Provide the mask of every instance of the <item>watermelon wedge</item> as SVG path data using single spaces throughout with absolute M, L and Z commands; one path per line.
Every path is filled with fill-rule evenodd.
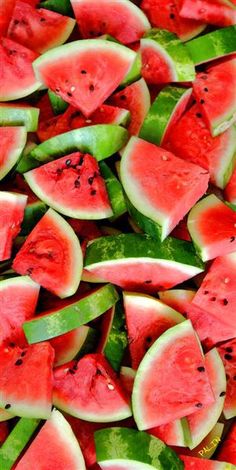
M 236 378 L 235 380 L 236 374 L 236 354 L 235 356 L 236 348 L 236 339 L 232 339 L 232 340 L 225 343 L 218 347 L 218 351 L 224 364 L 225 370 L 226 371 L 227 385 L 225 401 L 224 406 L 224 415 L 227 420 L 236 416 Z
M 231 204 L 236 205 L 236 169 L 235 169 L 225 189 L 224 196 L 225 194 L 225 199 L 231 203 Z
M 0 248 L 0 261 L 6 260 L 11 257 L 12 247 L 13 242 L 16 237 L 20 231 L 22 220 L 23 222 L 24 212 L 27 201 L 27 196 L 22 194 L 8 192 L 6 191 L 0 191 L 0 237 L 1 241 Z
M 202 22 L 220 26 L 225 26 L 234 25 L 236 21 L 236 14 L 235 10 L 228 5 L 224 4 L 221 0 L 183 0 L 181 9 L 180 14 L 183 18 L 187 18 L 197 20 Z
M 223 57 L 235 52 L 236 45 L 235 42 L 235 37 L 236 25 L 235 25 L 224 28 L 221 28 L 187 42 L 186 45 L 188 51 L 196 66 L 197 65 L 216 59 Z
M 205 368 L 205 361 L 198 338 L 189 320 L 187 320 L 169 329 L 159 337 L 146 354 L 140 364 L 135 378 L 132 399 L 134 417 L 139 430 L 146 429 L 168 423 L 173 420 L 178 419 L 193 413 L 204 406 L 212 404 L 215 400 Z M 153 370 L 158 369 L 159 374 L 153 374 Z M 186 388 L 186 383 L 191 384 L 191 387 Z M 173 382 L 170 381 L 171 374 L 173 374 Z
M 54 366 L 62 365 L 72 360 L 77 356 L 80 356 L 84 354 L 93 350 L 96 343 L 96 331 L 88 326 L 82 326 L 62 335 L 56 337 L 51 339 L 50 343 L 53 348 L 55 353 Z
M 134 4 L 127 0 L 98 0 L 91 0 L 88 2 L 85 0 L 71 0 L 71 2 L 80 32 L 83 38 L 91 38 L 107 34 L 111 35 L 123 44 L 128 44 L 139 40 L 150 27 L 150 23 L 144 13 Z
M 22 126 L 16 127 L 12 127 L 0 127 L 1 150 L 0 161 L 0 180 L 6 176 L 16 163 L 19 158 L 24 147 L 26 142 L 27 133 L 26 132 L 26 128 Z
M 135 52 L 117 43 L 99 39 L 95 40 L 94 39 L 72 42 L 54 49 L 45 53 L 34 62 L 34 71 L 39 81 L 43 83 L 67 102 L 80 109 L 86 117 L 90 116 L 109 96 L 132 72 L 131 70 L 136 58 Z M 112 63 L 112 75 L 110 72 L 110 63 Z M 134 70 L 134 79 L 138 71 Z
M 169 306 L 173 309 L 176 310 L 182 314 L 185 314 L 185 310 L 183 305 L 184 301 L 191 302 L 195 294 L 194 290 L 177 289 L 173 289 L 171 290 L 167 290 L 162 292 L 158 292 L 158 295 L 161 301 Z
M 182 418 L 163 425 L 157 426 L 149 430 L 148 429 L 148 433 L 162 440 L 166 445 L 185 447 L 191 443 L 191 436 L 189 427 L 188 422 L 186 418 Z
M 50 208 L 34 228 L 17 254 L 13 263 L 13 269 L 20 274 L 24 275 L 27 274 L 38 283 L 60 297 L 67 297 L 74 294 L 78 287 L 80 280 L 82 268 L 82 254 L 79 241 L 71 227 L 61 216 Z

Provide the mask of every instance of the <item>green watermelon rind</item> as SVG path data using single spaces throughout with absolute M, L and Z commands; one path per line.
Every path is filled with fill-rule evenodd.
M 12 149 L 5 162 L 1 165 L 0 174 L 0 180 L 2 180 L 12 169 L 17 162 L 21 155 L 26 143 L 27 136 L 27 132 L 25 127 L 23 126 L 19 126 L 15 128 L 18 133 L 18 141 L 14 148 Z M 13 126 L 8 126 L 11 127 Z
M 236 24 L 228 27 L 218 29 L 209 33 L 193 39 L 185 44 L 188 51 L 195 65 L 199 65 L 204 63 L 230 54 L 235 52 L 236 48 Z
M 215 183 L 220 189 L 224 189 L 229 181 L 233 173 L 235 165 L 236 159 L 236 126 L 232 125 L 227 131 L 229 139 L 228 142 L 228 148 L 226 145 L 219 163 L 218 170 L 216 167 Z
M 63 15 L 74 17 L 73 12 L 71 5 L 70 0 L 46 0 L 42 2 L 40 2 L 40 7 L 43 8 L 53 11 L 54 11 Z
M 4 103 L 0 103 L 0 126 L 24 126 L 28 132 L 33 132 L 37 130 L 38 124 L 39 110 L 37 107 L 25 106 L 17 105 L 17 103 L 12 104 Z
M 184 101 L 186 100 L 186 103 L 192 92 L 192 88 L 186 89 L 178 87 L 168 86 L 163 89 L 158 95 L 151 106 L 141 128 L 139 135 L 142 138 L 157 145 L 161 145 L 165 137 L 169 127 L 176 114 Z
M 107 191 L 112 208 L 113 214 L 110 218 L 111 222 L 115 220 L 128 211 L 127 210 L 123 189 L 121 184 L 109 167 L 105 162 L 101 161 L 99 165 L 101 173 L 105 181 Z
M 98 317 L 114 305 L 118 300 L 118 294 L 115 288 L 110 284 L 101 287 L 87 296 L 69 306 L 59 309 L 54 312 L 36 318 L 23 324 L 23 329 L 29 344 L 35 343 L 59 336 L 83 325 Z
M 63 100 L 60 96 L 53 92 L 52 90 L 48 89 L 48 95 L 50 102 L 52 108 L 55 115 L 57 115 L 63 113 L 68 108 L 69 104 Z
M 103 346 L 102 351 L 114 370 L 117 372 L 121 369 L 120 368 L 128 342 L 127 334 L 125 330 L 125 320 L 123 310 L 121 305 L 119 302 L 112 308 L 114 312 L 110 326 L 105 343 Z
M 21 229 L 20 236 L 27 236 L 31 232 L 34 227 L 39 221 L 41 219 L 48 209 L 48 208 L 45 203 L 39 200 L 38 200 L 31 203 L 28 203 L 25 208 L 24 214 L 24 218 L 21 225 Z

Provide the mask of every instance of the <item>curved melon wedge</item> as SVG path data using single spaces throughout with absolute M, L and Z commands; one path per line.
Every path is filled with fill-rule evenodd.
M 225 368 L 227 381 L 226 394 L 223 412 L 226 419 L 235 418 L 236 416 L 236 379 L 235 381 L 236 372 L 235 374 L 236 368 L 236 340 L 235 338 L 230 341 L 228 341 L 217 348 L 223 362 Z
M 0 103 L 0 126 L 24 126 L 28 132 L 33 132 L 37 130 L 38 124 L 39 110 L 37 107 L 33 107 L 25 104 L 15 103 Z
M 1 154 L 0 159 L 0 181 L 6 176 L 16 163 L 20 156 L 24 148 L 26 143 L 27 135 L 26 128 L 22 126 L 16 127 L 12 127 L 9 126 L 5 127 L 0 127 Z
M 186 47 L 189 53 L 193 60 L 195 65 L 197 65 L 219 58 L 223 57 L 235 52 L 236 46 L 235 33 L 236 35 L 236 24 L 228 27 L 218 29 L 207 34 L 194 39 L 186 43 Z

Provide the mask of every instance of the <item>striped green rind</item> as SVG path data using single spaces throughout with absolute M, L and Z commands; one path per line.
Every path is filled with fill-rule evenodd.
M 109 428 L 101 430 L 95 432 L 95 440 L 97 461 L 102 468 L 112 468 L 112 462 L 114 466 L 119 462 L 124 465 L 123 469 L 141 469 L 146 470 L 150 469 L 167 470 L 181 470 L 185 467 L 177 455 L 177 454 L 160 440 L 144 432 L 137 431 L 133 429 L 124 428 L 115 428 Z M 111 466 L 105 464 L 110 461 Z
M 68 108 L 69 104 L 66 102 L 58 95 L 51 90 L 49 88 L 48 93 L 48 95 L 53 111 L 55 115 L 61 114 L 62 113 Z
M 205 35 L 200 36 L 186 43 L 186 47 L 195 65 L 198 65 L 227 55 L 236 52 L 236 24 L 228 27 L 215 30 Z
M 77 129 L 53 137 L 34 148 L 26 158 L 21 160 L 21 165 L 20 172 L 25 172 L 38 166 L 70 153 L 78 151 L 91 154 L 93 156 L 99 161 L 109 157 L 123 147 L 126 143 L 128 139 L 128 131 L 122 127 L 110 124 L 106 125 L 101 124 Z
M 128 340 L 126 331 L 125 326 L 125 317 L 124 312 L 122 306 L 120 302 L 117 302 L 114 308 L 114 314 L 111 326 L 102 351 L 111 365 L 115 371 L 119 371 L 124 356 L 125 350 L 128 344 Z
M 37 428 L 40 422 L 40 419 L 33 419 L 21 418 L 17 423 L 6 440 L 3 444 L 0 449 L 0 470 L 11 470 L 14 464 L 27 444 L 33 434 Z
M 43 8 L 60 13 L 60 14 L 73 17 L 73 11 L 71 5 L 70 0 L 46 0 L 40 3 L 40 8 Z
M 29 344 L 35 343 L 59 336 L 87 323 L 101 315 L 115 304 L 119 297 L 115 288 L 111 284 L 107 284 L 74 303 L 64 308 L 58 309 L 51 313 L 37 317 L 30 321 L 25 322 L 23 325 L 23 329 Z
M 188 98 L 191 95 L 192 89 L 187 89 L 179 87 L 168 86 L 163 89 L 157 96 L 152 105 L 144 121 L 140 131 L 139 136 L 144 139 L 157 145 L 161 145 L 164 139 L 169 125 L 174 118 L 176 112 L 178 115 L 178 110 L 184 100 L 186 99 L 186 105 Z
M 45 203 L 39 200 L 36 201 L 26 205 L 24 213 L 24 217 L 23 221 L 21 225 L 21 230 L 20 235 L 23 236 L 28 235 L 43 216 L 46 212 L 48 208 Z
M 0 105 L 0 126 L 24 126 L 28 132 L 33 132 L 37 130 L 38 125 L 39 109 L 35 107 L 26 106 L 14 104 L 2 103 Z
M 153 28 L 146 33 L 141 41 L 141 45 L 152 45 L 152 42 L 157 43 L 169 57 L 173 64 L 176 74 L 176 81 L 178 82 L 193 81 L 195 78 L 195 69 L 194 64 L 184 44 L 178 39 L 176 35 L 168 31 L 161 29 Z
M 107 191 L 111 205 L 112 209 L 114 215 L 110 219 L 111 221 L 115 220 L 122 215 L 127 211 L 125 199 L 121 183 L 110 169 L 108 165 L 104 161 L 99 163 L 101 173 L 105 181 Z
M 126 205 L 129 213 L 132 218 L 137 226 L 144 232 L 148 234 L 154 238 L 160 241 L 161 239 L 162 233 L 162 229 L 161 225 L 154 221 L 137 210 L 127 197 L 126 198 Z

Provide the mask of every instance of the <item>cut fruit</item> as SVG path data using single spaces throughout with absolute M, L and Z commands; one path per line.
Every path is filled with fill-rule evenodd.
M 145 141 L 136 137 L 132 137 L 126 147 L 122 156 L 120 170 L 123 187 L 130 201 L 139 212 L 159 225 L 161 240 L 163 241 L 178 223 L 197 201 L 205 192 L 208 186 L 208 173 L 198 166 L 180 159 L 173 154 L 151 143 Z M 148 155 L 148 166 L 145 162 L 145 155 Z
M 98 163 L 95 158 L 88 154 L 84 154 L 77 152 L 60 158 L 39 167 L 24 174 L 26 180 L 32 190 L 38 197 L 48 205 L 59 212 L 67 216 L 80 219 L 100 219 L 107 218 L 113 215 L 108 196 L 104 180 L 100 175 Z
M 25 104 L 15 103 L 0 103 L 0 126 L 24 126 L 28 132 L 33 132 L 37 130 L 38 125 L 39 109 Z
M 76 301 L 65 307 L 59 306 L 53 309 L 50 313 L 41 315 L 34 319 L 34 321 L 25 322 L 23 327 L 26 336 L 29 343 L 33 343 L 54 338 L 71 331 L 87 323 L 101 315 L 114 305 L 119 298 L 117 292 L 113 286 L 108 284 L 88 294 L 83 298 Z
M 181 455 L 180 457 L 181 459 L 184 463 L 184 469 L 187 470 L 234 470 L 233 466 L 228 463 L 224 462 L 214 461 L 216 460 L 200 459 L 200 458 Z
M 191 244 L 183 241 L 169 238 L 161 244 L 148 235 L 136 234 L 119 234 L 121 235 L 108 236 L 102 237 L 90 242 L 87 248 L 84 264 L 83 280 L 90 282 L 112 282 L 127 290 L 153 293 L 159 290 L 164 290 L 182 282 L 194 276 L 203 270 L 203 266 L 199 259 L 196 255 Z
M 224 196 L 225 194 L 225 199 L 228 201 L 232 204 L 236 206 L 236 169 L 235 169 L 225 189 Z
M 117 43 L 100 39 L 89 39 L 69 43 L 47 52 L 37 59 L 33 64 L 36 76 L 38 79 L 67 102 L 73 105 L 81 110 L 85 116 L 90 116 L 110 95 L 127 77 L 132 68 L 136 58 L 135 52 Z M 112 65 L 112 74 L 111 71 L 111 63 Z
M 50 90 L 48 90 L 48 96 L 54 115 L 57 115 L 65 112 L 69 105 L 59 96 L 52 91 Z
M 7 32 L 8 27 L 11 17 L 12 13 L 14 8 L 15 0 L 2 0 L 0 4 L 0 36 L 5 36 Z
M 72 0 L 71 2 L 80 32 L 83 38 L 91 38 L 107 34 L 111 35 L 123 44 L 128 44 L 139 40 L 143 35 L 151 26 L 147 18 L 141 10 L 134 4 L 127 0 L 98 0 L 90 0 L 89 2 L 85 0 Z
M 212 404 L 215 400 L 205 368 L 205 361 L 197 335 L 194 331 L 190 321 L 187 320 L 169 329 L 160 336 L 145 355 L 139 367 L 135 378 L 132 399 L 134 417 L 139 430 L 146 429 L 168 423 L 173 420 L 178 419 L 193 413 L 204 406 Z M 158 374 L 153 374 L 153 370 L 158 370 Z M 170 378 L 173 374 L 173 381 L 170 383 Z M 192 384 L 186 389 L 186 383 Z M 204 368 L 204 372 L 199 370 Z
M 42 427 L 34 440 L 26 451 L 24 455 L 18 463 L 15 470 L 26 470 L 32 468 L 35 470 L 41 470 L 42 468 L 62 470 L 64 469 L 79 470 L 86 470 L 84 459 L 78 442 L 69 424 L 64 417 L 59 411 L 54 409 L 50 418 Z
M 51 346 L 47 343 L 42 343 L 39 345 L 30 346 L 26 349 L 21 349 L 17 347 L 1 347 L 0 382 L 0 406 L 17 415 L 28 418 L 37 418 L 46 419 L 51 415 L 52 395 L 52 369 L 54 357 L 54 352 Z M 21 386 L 27 383 L 27 387 Z
M 157 469 L 162 470 L 182 470 L 183 468 L 179 459 L 173 450 L 168 447 L 160 440 L 144 432 L 140 432 L 133 429 L 113 427 L 101 430 L 95 432 L 95 439 L 97 460 L 100 467 L 104 470 L 153 470 Z
M 170 128 L 167 141 L 165 143 L 165 147 L 180 158 L 196 164 L 209 171 L 211 183 L 222 189 L 224 188 L 232 175 L 236 153 L 236 129 L 233 125 L 223 133 L 213 138 L 210 131 L 206 125 L 203 118 L 201 109 L 199 105 L 195 104 L 187 111 L 175 125 Z M 207 86 L 204 89 L 207 98 Z
M 13 269 L 18 273 L 22 275 L 28 274 L 34 280 L 47 289 L 62 298 L 70 296 L 74 294 L 79 286 L 82 269 L 82 253 L 79 241 L 70 225 L 58 214 L 50 208 L 36 225 L 15 257 L 13 264 Z
M 235 10 L 226 4 L 222 4 L 221 0 L 183 0 L 180 12 L 180 14 L 183 18 L 201 21 L 201 22 L 215 25 L 220 26 L 225 26 L 234 25 L 236 21 L 236 14 Z
M 169 328 L 185 320 L 184 317 L 174 310 L 156 299 L 147 295 L 124 292 L 123 296 L 129 342 L 129 348 L 131 357 L 131 361 L 133 369 L 137 369 L 145 354 L 157 338 L 161 336 L 161 334 Z
M 25 209 L 23 222 L 22 222 L 20 235 L 24 236 L 28 235 L 32 231 L 35 226 L 47 211 L 48 207 L 42 201 L 38 200 L 37 200 L 27 204 Z
M 223 413 L 226 419 L 232 418 L 236 416 L 236 378 L 235 380 L 236 374 L 236 339 L 231 340 L 233 341 L 229 341 L 218 347 L 218 351 L 224 364 L 225 370 L 226 371 L 227 385 L 226 394 Z
M 90 352 L 93 348 L 95 340 L 96 334 L 95 330 L 87 326 L 82 326 L 69 332 L 51 339 L 50 343 L 53 348 L 55 352 L 54 366 L 59 366 L 64 364 L 74 359 L 78 355 L 80 355 L 84 352 Z
M 38 299 L 39 291 L 39 285 L 34 282 L 28 277 L 20 276 L 22 277 L 15 277 L 11 279 L 7 279 L 0 282 L 0 303 L 1 307 L 0 326 L 1 333 L 0 336 L 0 345 L 14 343 L 21 347 L 25 347 L 27 343 L 26 342 L 22 327 L 24 321 L 29 320 L 34 315 Z M 14 291 L 14 297 L 12 294 Z
M 236 100 L 235 96 L 236 80 L 236 58 L 233 58 L 208 68 L 206 72 L 202 72 L 198 74 L 196 79 L 193 83 L 193 87 L 194 95 L 201 108 L 205 120 L 212 136 L 217 136 L 229 128 L 236 120 Z M 215 104 L 221 103 L 220 107 Z M 222 89 L 224 89 L 224 93 L 222 95 Z
M 53 402 L 58 408 L 62 409 L 73 416 L 89 421 L 98 422 L 109 422 L 122 420 L 129 417 L 132 413 L 128 401 L 119 381 L 116 376 L 113 370 L 102 354 L 92 354 L 84 356 L 79 362 L 71 362 L 54 370 L 54 381 Z
M 158 292 L 158 295 L 161 301 L 182 314 L 185 314 L 185 309 L 183 305 L 184 301 L 191 302 L 196 292 L 193 290 L 178 289 L 174 289 L 172 290 L 167 290 L 162 292 Z
M 26 206 L 27 200 L 27 196 L 22 194 L 7 192 L 9 191 L 0 191 L 0 261 L 6 260 L 10 258 L 11 256 L 13 242 L 19 233 L 24 216 L 24 211 Z
M 63 44 L 69 37 L 75 25 L 75 20 L 71 18 L 41 8 L 37 9 L 22 1 L 17 0 L 11 18 L 7 33 L 7 37 L 26 47 L 30 44 L 31 49 L 36 52 L 41 54 L 49 49 Z
M 191 443 L 191 437 L 187 419 L 183 417 L 182 419 L 178 419 L 174 421 L 164 425 L 158 426 L 148 430 L 148 433 L 162 440 L 166 445 L 185 447 Z
M 173 34 L 163 29 L 152 29 L 140 40 L 140 49 L 142 60 L 142 75 L 148 84 L 156 84 L 174 82 L 188 82 L 194 80 L 195 76 L 195 71 L 193 62 L 187 50 L 180 40 Z
M 181 0 L 142 0 L 141 5 L 142 10 L 145 12 L 149 20 L 154 27 L 165 29 L 170 31 L 178 35 L 182 41 L 186 41 L 196 36 L 201 33 L 205 29 L 205 25 L 193 20 L 180 17 L 180 12 Z
M 184 112 L 188 104 L 192 92 L 192 88 L 186 89 L 178 87 L 170 87 L 166 87 L 158 94 L 151 107 L 142 125 L 139 136 L 144 139 L 157 145 L 161 145 L 168 140 L 168 133 L 173 126 L 175 128 L 176 124 Z
M 1 152 L 0 161 L 0 181 L 6 176 L 16 163 L 20 156 L 24 148 L 26 142 L 27 134 L 25 127 L 21 126 L 22 127 L 0 127 Z
M 2 64 L 0 78 L 0 101 L 8 101 L 13 100 L 27 96 L 35 91 L 40 87 L 40 83 L 36 78 L 32 66 L 32 62 L 37 58 L 38 54 L 10 39 L 1 37 L 0 42 L 0 60 Z
M 120 370 L 120 374 L 119 377 L 123 387 L 127 393 L 129 397 L 131 397 L 133 388 L 134 380 L 136 373 L 136 371 L 129 367 L 123 366 L 122 366 Z
M 122 215 L 127 212 L 127 209 L 124 195 L 122 186 L 119 180 L 114 174 L 106 163 L 102 161 L 99 165 L 101 174 L 104 179 L 112 210 L 113 214 L 110 220 L 113 221 L 120 217 Z

